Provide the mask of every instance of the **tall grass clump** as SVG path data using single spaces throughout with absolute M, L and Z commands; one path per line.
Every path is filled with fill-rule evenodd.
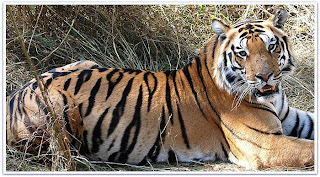
M 314 111 L 314 63 L 315 5 L 297 5 L 289 4 L 285 5 L 198 5 L 131 5 L 121 6 L 115 5 L 85 6 L 39 5 L 19 5 L 11 6 L 13 13 L 23 37 L 32 61 L 38 69 L 39 73 L 77 61 L 85 59 L 94 61 L 105 67 L 116 67 L 142 69 L 160 71 L 180 68 L 190 62 L 194 56 L 198 54 L 200 48 L 214 35 L 211 25 L 215 18 L 229 25 L 245 18 L 251 18 L 266 19 L 279 8 L 285 8 L 288 12 L 288 19 L 285 25 L 285 31 L 289 36 L 292 42 L 296 60 L 296 73 L 282 84 L 291 106 L 304 110 Z M 6 32 L 6 94 L 8 95 L 22 86 L 33 77 L 32 72 L 29 68 L 22 50 L 16 33 L 7 11 Z M 50 170 L 32 156 L 26 156 L 18 168 L 14 160 L 19 161 L 21 154 L 7 147 L 7 170 Z M 235 166 L 216 164 L 194 164 L 182 164 L 181 168 L 174 168 L 168 164 L 156 165 L 143 169 L 138 168 L 138 170 L 199 170 L 205 171 L 209 169 L 223 170 L 230 169 L 237 170 Z M 120 165 L 90 163 L 80 156 L 76 156 L 77 167 L 81 166 L 83 170 L 132 170 L 132 168 L 124 168 Z M 38 169 L 35 165 L 41 164 Z

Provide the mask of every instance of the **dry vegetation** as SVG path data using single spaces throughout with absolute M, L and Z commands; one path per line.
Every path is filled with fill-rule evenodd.
M 30 6 L 12 6 L 13 12 L 25 40 L 26 45 L 33 60 L 41 72 L 76 61 L 85 59 L 94 61 L 106 67 L 134 68 L 152 70 L 163 70 L 180 68 L 189 62 L 203 44 L 213 36 L 211 25 L 213 19 L 217 19 L 227 24 L 231 24 L 247 17 L 265 19 L 274 12 L 279 6 L 265 5 L 221 5 L 145 6 Z M 290 14 L 284 30 L 291 38 L 296 56 L 296 73 L 292 78 L 284 82 L 284 87 L 291 105 L 297 108 L 310 111 L 314 111 L 314 56 L 315 10 L 313 5 L 284 5 Z M 77 165 L 77 170 L 118 171 L 132 170 L 163 171 L 244 171 L 244 169 L 226 162 L 220 163 L 205 162 L 183 163 L 175 164 L 159 163 L 146 166 L 133 166 L 110 163 L 89 162 L 81 157 L 75 157 Z M 6 31 L 6 94 L 9 94 L 32 78 L 32 74 L 27 64 L 17 37 L 13 29 L 13 25 L 7 14 Z M 47 171 L 51 169 L 52 155 L 46 155 L 34 156 L 18 152 L 7 146 L 7 171 Z M 275 168 L 266 171 L 309 171 L 314 169 L 291 169 Z M 61 167 L 60 171 L 67 170 Z

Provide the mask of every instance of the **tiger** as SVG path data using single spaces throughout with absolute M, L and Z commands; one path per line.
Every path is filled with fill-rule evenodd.
M 295 66 L 291 44 L 283 30 L 287 15 L 283 8 L 266 20 L 247 19 L 229 26 L 217 20 L 211 25 L 215 34 L 201 49 L 198 55 L 187 65 L 179 69 L 160 72 L 134 69 L 106 68 L 92 61 L 81 61 L 48 71 L 40 76 L 56 114 L 63 120 L 61 131 L 65 134 L 72 147 L 90 160 L 94 160 L 142 165 L 151 162 L 228 161 L 249 169 L 261 169 L 280 166 L 291 167 L 314 166 L 314 114 L 290 107 L 281 86 L 281 80 L 293 73 Z M 9 146 L 24 146 L 24 150 L 33 151 L 46 150 L 50 142 L 42 143 L 51 136 L 44 131 L 48 117 L 48 110 L 45 105 L 37 81 L 33 79 L 21 88 L 7 97 L 6 134 L 6 141 Z

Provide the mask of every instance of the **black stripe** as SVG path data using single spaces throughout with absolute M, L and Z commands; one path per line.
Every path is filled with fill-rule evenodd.
M 230 63 L 232 63 L 232 52 L 229 52 L 228 55 Z
M 95 67 L 94 66 L 96 66 L 95 64 L 91 69 L 96 69 L 97 68 L 99 72 L 103 72 L 109 70 L 107 68 Z M 93 67 L 94 67 L 94 68 Z
M 52 74 L 51 78 L 54 79 L 58 77 L 66 76 L 67 75 L 73 72 L 51 72 Z M 45 76 L 42 78 L 46 77 L 48 76 Z
M 258 33 L 262 32 L 266 32 L 264 30 L 256 29 L 255 28 L 254 32 L 260 32 Z
M 187 134 L 186 133 L 186 129 L 184 124 L 184 120 L 183 120 L 179 106 L 177 104 L 178 116 L 180 124 L 181 131 L 184 142 L 187 148 L 190 149 L 190 146 Z
M 106 115 L 108 112 L 109 108 L 107 108 L 101 115 L 98 120 L 93 131 L 92 140 L 92 147 L 91 151 L 94 153 L 98 152 L 99 150 L 100 145 L 103 143 L 101 136 L 101 129 L 103 121 L 106 116 Z
M 45 74 L 41 75 L 40 74 L 39 79 L 43 79 L 49 76 L 50 75 L 43 75 Z
M 44 88 L 48 88 L 48 87 L 51 83 L 53 79 L 54 78 L 50 78 L 48 79 L 47 79 L 44 85 Z
M 66 95 L 60 92 L 60 93 L 63 97 L 64 109 L 64 119 L 66 123 L 65 126 L 67 131 L 71 134 L 72 134 L 72 131 L 70 125 L 69 118 L 67 113 L 69 109 L 68 101 Z
M 170 120 L 171 124 L 173 125 L 174 122 L 173 117 L 174 117 L 173 115 L 172 106 L 171 99 L 171 95 L 170 91 L 171 91 L 169 83 L 169 79 L 167 75 L 166 86 L 166 103 L 167 107 Z
M 220 36 L 219 34 L 219 38 L 221 42 L 225 40 L 227 38 L 225 34 L 221 34 Z
M 300 138 L 301 136 L 301 134 L 304 128 L 305 124 L 305 122 L 302 122 L 302 124 L 299 129 L 297 133 L 297 137 Z M 297 111 L 297 115 L 298 117 L 298 113 Z M 300 120 L 300 117 L 299 118 Z
M 278 47 L 279 43 L 279 39 L 276 35 L 275 37 L 276 41 L 276 44 Z
M 16 108 L 18 111 L 20 117 L 22 117 L 22 113 L 20 107 L 22 106 L 21 103 L 22 92 L 24 91 L 19 91 L 19 94 L 18 95 Z M 17 117 L 15 117 L 15 123 L 17 121 Z
M 177 163 L 177 159 L 174 151 L 170 149 L 168 152 L 168 162 L 171 164 Z
M 107 151 L 110 151 L 114 145 L 114 143 L 116 139 L 117 138 L 113 139 Z
M 84 82 L 88 81 L 91 77 L 92 73 L 92 70 L 84 70 L 78 75 L 78 79 L 75 87 L 74 95 L 76 95 L 79 91 L 83 83 Z
M 32 82 L 29 82 L 25 84 L 21 89 L 22 90 L 23 90 L 28 87 L 31 83 Z M 10 96 L 11 96 L 11 95 L 10 94 Z
M 287 50 L 284 45 L 284 42 L 280 41 L 281 46 L 283 50 Z
M 165 141 L 164 136 L 165 138 L 166 132 L 166 124 L 165 119 L 166 115 L 165 114 L 165 110 L 163 106 L 162 108 L 162 112 L 160 125 L 160 129 L 158 130 L 158 134 L 154 144 L 150 150 L 149 151 L 147 157 L 151 159 L 152 162 L 155 162 L 160 152 L 161 147 L 162 145 Z
M 246 29 L 253 29 L 253 25 L 251 24 L 246 24 Z
M 120 82 L 123 77 L 123 72 L 122 74 L 120 71 L 119 76 L 115 82 L 112 82 L 110 79 L 109 81 L 107 94 L 106 101 L 108 99 L 112 92 L 115 86 Z
M 231 49 L 235 55 L 234 45 L 232 43 L 231 48 Z M 237 46 L 237 48 L 238 48 L 238 47 Z
M 83 103 L 80 103 L 78 107 L 79 109 L 79 113 L 81 118 L 83 118 L 83 113 L 82 109 Z
M 179 101 L 180 101 L 180 97 L 177 85 L 176 76 L 177 78 L 177 71 L 173 71 L 172 74 L 173 82 L 175 90 L 176 96 L 177 96 Z
M 123 73 L 119 72 L 119 76 L 115 82 L 113 82 L 111 81 L 112 77 L 115 73 L 119 71 L 119 69 L 113 69 L 106 77 L 109 83 L 108 84 L 108 89 L 106 99 L 107 100 L 111 94 L 114 88 L 120 81 L 123 77 Z
M 151 75 L 154 79 L 154 87 L 151 93 L 151 95 L 148 99 L 148 111 L 150 110 L 150 106 L 149 105 L 151 105 L 152 97 L 154 94 L 156 90 L 158 85 L 158 81 L 154 74 L 155 73 L 151 73 Z
M 278 135 L 282 135 L 282 133 L 280 132 L 273 132 L 275 133 L 269 132 L 265 132 L 257 129 L 249 126 L 247 125 L 246 125 L 248 128 L 253 130 L 259 133 L 265 134 L 270 135 L 268 134 Z
M 142 89 L 142 85 L 140 85 L 139 94 L 137 99 L 137 103 L 136 103 L 134 115 L 132 120 L 126 129 L 122 138 L 120 150 L 121 154 L 119 158 L 119 161 L 123 163 L 127 162 L 128 156 L 133 150 L 136 144 L 140 130 L 141 122 L 141 110 L 143 94 Z M 127 149 L 127 144 L 128 144 L 131 131 L 135 126 L 135 130 L 133 139 L 129 147 Z
M 292 69 L 290 67 L 286 67 L 281 70 L 281 71 L 288 72 L 286 71 L 291 71 Z
M 30 96 L 30 99 L 32 99 L 33 93 L 37 88 L 38 87 L 38 83 L 36 82 L 35 81 L 32 85 Z
M 48 115 L 48 111 L 46 105 L 42 102 L 37 94 L 35 96 L 35 103 L 36 101 L 38 108 L 39 106 L 39 109 L 43 111 L 45 115 Z M 47 116 L 47 120 L 49 117 L 50 116 Z
M 289 57 L 288 60 L 288 64 L 292 66 L 296 66 L 292 63 L 291 57 Z
M 142 70 L 138 70 L 127 68 L 122 70 L 125 72 L 128 72 L 130 74 L 135 73 L 136 75 L 142 72 Z
M 212 82 L 213 82 L 213 79 L 210 73 L 207 63 L 207 53 L 205 53 L 205 65 L 207 72 L 207 73 L 209 76 Z M 213 47 L 212 51 L 213 50 L 211 55 L 212 57 L 212 61 L 211 61 L 212 63 L 214 59 L 214 55 L 216 47 L 218 42 L 218 38 L 217 37 L 214 43 Z M 204 46 L 205 48 L 208 46 Z
M 284 117 L 281 121 L 282 122 L 284 122 L 287 117 L 288 117 L 289 111 L 290 109 L 288 105 L 287 109 L 288 108 L 286 113 Z
M 291 136 L 297 137 L 297 130 L 299 126 L 300 122 L 299 115 L 298 117 L 298 112 L 296 112 L 296 123 L 293 129 L 292 129 L 290 134 L 288 135 Z
M 204 89 L 204 92 L 206 96 L 207 100 L 209 103 L 212 109 L 213 109 L 213 107 L 210 100 L 208 95 L 206 86 L 204 82 L 204 79 L 202 73 L 202 67 L 200 59 L 196 59 L 197 68 L 197 72 L 200 80 Z M 207 119 L 204 113 L 200 107 L 200 105 L 198 105 L 204 117 Z M 204 49 L 204 53 L 206 54 L 207 52 L 207 48 L 205 45 Z M 205 55 L 205 59 L 204 61 L 206 62 L 207 60 L 207 55 Z M 210 75 L 209 73 L 209 77 L 212 78 Z
M 112 118 L 110 124 L 108 131 L 107 137 L 109 137 L 113 131 L 114 131 L 117 126 L 119 122 L 120 117 L 123 115 L 124 110 L 126 103 L 127 96 L 128 96 L 130 91 L 131 91 L 132 84 L 133 82 L 133 78 L 131 78 L 128 83 L 123 92 L 122 97 L 118 104 L 116 106 L 113 112 Z
M 224 157 L 227 158 L 229 157 L 227 152 L 222 142 L 221 143 L 220 141 L 222 150 L 224 153 Z
M 11 97 L 15 95 L 18 91 L 21 91 L 18 89 L 16 90 L 9 95 L 9 97 Z
M 284 36 L 281 38 L 283 39 L 286 46 L 287 51 L 288 49 L 288 43 L 287 38 L 288 37 Z M 288 50 L 288 52 L 289 52 L 289 51 Z M 290 57 L 290 54 L 289 55 Z
M 257 27 L 264 28 L 262 25 L 256 24 L 254 25 Z
M 260 148 L 264 149 L 266 148 L 264 148 L 258 144 L 250 140 L 242 138 L 234 133 L 231 128 L 227 126 L 221 118 L 217 111 L 214 109 L 213 110 L 218 118 L 221 124 L 227 129 L 228 129 L 229 132 L 235 137 L 241 140 L 247 141 L 248 142 Z M 221 132 L 223 132 L 222 130 Z
M 22 107 L 22 109 L 24 116 L 24 123 L 29 132 L 32 133 L 36 131 L 35 129 L 36 125 L 31 122 L 29 117 L 24 107 Z
M 167 77 L 171 75 L 172 70 L 167 70 L 163 72 L 166 76 Z
M 234 28 L 238 28 L 243 25 L 243 23 L 240 24 L 239 25 L 234 26 Z M 240 28 L 241 29 L 241 28 Z M 242 30 L 241 31 L 242 31 Z
M 240 28 L 238 31 L 238 33 L 242 32 L 244 29 L 245 28 Z
M 70 78 L 65 82 L 64 86 L 64 90 L 67 91 L 67 89 L 68 89 L 70 84 L 71 78 Z
M 144 80 L 147 86 L 149 94 L 148 99 L 148 112 L 150 111 L 151 103 L 153 95 L 155 92 L 157 88 L 157 79 L 154 74 L 155 73 L 146 72 L 144 75 Z M 149 81 L 148 76 L 150 73 L 154 80 L 154 86 L 152 92 L 149 85 Z
M 231 73 L 229 73 L 226 75 L 226 79 L 231 85 L 233 83 L 236 78 L 236 76 Z
M 306 138 L 309 139 L 311 139 L 311 136 L 314 128 L 314 124 L 312 119 L 308 113 L 306 114 L 309 120 L 309 130 Z
M 99 78 L 94 86 L 91 91 L 90 96 L 88 101 L 89 103 L 85 116 L 85 117 L 89 115 L 91 112 L 95 102 L 95 97 L 99 90 L 101 83 L 102 78 Z
M 277 117 L 279 120 L 279 118 L 276 112 L 273 111 L 272 108 L 269 107 L 265 105 L 257 103 L 246 101 L 248 100 L 244 99 L 242 100 L 244 101 L 250 105 L 250 106 L 254 108 L 259 109 L 265 110 L 271 113 Z M 254 105 L 263 106 L 263 107 L 252 106 Z
M 28 91 L 29 90 L 25 90 L 23 91 L 24 93 L 22 99 L 22 103 L 24 106 L 25 102 L 25 96 L 27 95 Z
M 148 76 L 150 73 L 151 72 L 146 72 L 143 77 L 144 79 L 144 81 L 146 85 L 148 90 L 149 96 L 150 98 L 151 91 L 148 80 Z
M 84 138 L 83 142 L 85 143 L 81 146 L 80 150 L 80 154 L 85 154 L 83 155 L 87 154 L 91 154 L 90 153 L 88 146 L 87 136 L 88 134 L 87 130 L 84 130 L 83 135 L 83 140 Z
M 236 72 L 234 71 L 238 70 L 242 70 L 242 68 L 236 67 L 232 65 L 231 67 L 232 71 Z M 239 79 L 239 81 L 241 80 L 243 79 Z M 237 60 L 236 62 L 238 63 Z
M 224 51 L 223 55 L 224 67 L 227 67 L 227 62 L 226 51 Z
M 80 69 L 74 69 L 70 70 L 70 72 L 75 72 L 79 70 Z
M 107 161 L 110 162 L 115 162 L 116 159 L 115 159 L 118 155 L 120 152 L 115 152 L 109 156 Z
M 291 56 L 288 45 L 287 37 L 285 36 L 283 36 L 282 39 L 284 40 L 286 47 L 287 53 L 288 51 L 288 57 L 289 55 L 288 61 L 290 65 L 294 66 L 294 65 L 291 60 Z
M 16 95 L 14 95 L 11 99 L 9 103 L 10 115 L 10 123 L 12 121 L 13 113 L 14 103 Z
M 267 111 L 271 113 L 276 117 L 278 118 L 278 117 L 277 113 L 270 109 L 262 107 L 250 106 L 253 108 L 259 109 Z
M 188 67 L 184 67 L 182 71 L 183 71 L 183 72 L 186 77 L 192 91 L 194 97 L 196 101 L 198 107 L 203 115 L 204 115 L 204 113 L 201 107 L 200 106 L 200 105 L 197 94 L 194 88 L 192 80 L 189 72 Z M 207 119 L 206 116 L 205 118 Z
M 97 67 L 99 72 L 103 72 L 104 69 L 104 71 L 108 69 L 104 68 L 98 68 L 101 67 L 97 64 L 94 65 L 90 67 L 92 68 L 89 69 L 97 69 Z
M 245 32 L 241 34 L 239 38 L 241 38 L 247 35 L 248 33 L 249 32 Z
M 204 80 L 202 72 L 202 67 L 201 63 L 200 58 L 196 58 L 197 70 L 198 75 L 204 89 L 204 91 L 206 95 L 208 100 L 209 100 L 206 86 L 204 82 Z M 205 46 L 204 51 L 204 53 L 207 53 L 206 48 Z M 207 57 L 205 54 L 205 58 Z M 206 62 L 206 59 L 205 60 Z

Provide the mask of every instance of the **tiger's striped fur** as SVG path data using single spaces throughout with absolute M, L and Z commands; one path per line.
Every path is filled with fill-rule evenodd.
M 296 137 L 313 139 L 313 114 L 299 111 L 288 106 L 280 82 L 282 75 L 290 74 L 293 69 L 292 51 L 288 46 L 289 42 L 280 28 L 284 24 L 282 11 L 271 19 L 264 21 L 249 21 L 229 27 L 217 21 L 214 22 L 214 29 L 217 34 L 202 48 L 200 54 L 189 64 L 181 69 L 163 72 L 156 72 L 141 70 L 109 68 L 104 68 L 93 62 L 85 61 L 74 63 L 61 68 L 57 68 L 41 75 L 56 113 L 64 120 L 66 133 L 72 145 L 90 159 L 135 164 L 142 164 L 148 161 L 181 161 L 228 160 L 245 167 L 254 169 L 278 166 L 302 166 L 314 164 L 314 144 L 313 140 L 297 139 Z M 51 136 L 44 133 L 47 120 L 47 110 L 43 103 L 41 94 L 36 82 L 33 80 L 7 98 L 7 144 L 11 145 L 31 143 L 31 147 L 27 147 L 29 151 L 38 151 L 41 138 Z M 258 35 L 272 30 L 271 35 L 277 36 L 278 47 L 274 51 L 279 52 L 279 56 L 265 49 L 264 39 Z M 240 59 L 236 50 L 240 41 L 251 36 L 252 42 L 245 43 L 247 52 L 250 52 L 246 59 Z M 255 75 L 270 70 L 274 72 L 265 79 L 265 75 Z M 48 143 L 42 143 L 42 149 L 47 149 Z

